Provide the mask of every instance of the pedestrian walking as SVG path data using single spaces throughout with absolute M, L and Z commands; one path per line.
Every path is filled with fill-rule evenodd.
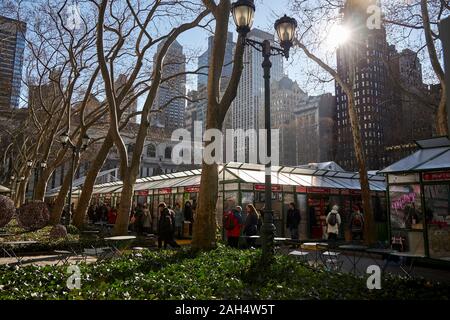
M 339 227 L 341 223 L 341 218 L 339 212 L 338 213 L 339 207 L 336 205 L 334 205 L 331 210 L 328 214 L 326 218 L 327 228 L 328 240 L 331 245 L 331 247 L 335 247 L 337 238 L 339 233 Z
M 172 247 L 180 247 L 173 238 L 174 226 L 171 215 L 170 211 L 165 203 L 160 203 L 158 207 L 160 213 L 160 217 L 158 225 L 158 248 L 162 248 L 164 245 L 164 249 L 166 249 L 168 243 Z
M 293 202 L 289 204 L 289 208 L 287 212 L 286 228 L 290 231 L 291 239 L 296 240 L 300 239 L 299 238 L 299 226 L 301 219 L 300 211 L 296 208 L 295 204 Z

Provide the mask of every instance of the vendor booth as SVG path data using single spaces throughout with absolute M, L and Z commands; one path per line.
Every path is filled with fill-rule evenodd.
M 379 172 L 388 176 L 389 220 L 391 240 L 398 250 L 426 256 L 430 258 L 450 261 L 450 140 L 446 137 L 417 141 L 418 151 L 410 156 L 403 159 Z
M 294 202 L 301 213 L 300 234 L 301 239 L 323 239 L 325 235 L 325 219 L 326 215 L 334 204 L 339 205 L 342 219 L 340 238 L 348 237 L 348 222 L 354 206 L 361 205 L 361 194 L 358 173 L 308 168 L 280 167 L 272 167 L 272 205 L 277 236 L 286 236 L 288 233 L 285 227 L 287 211 L 289 203 Z M 217 221 L 221 225 L 223 212 L 235 208 L 238 204 L 244 208 L 248 204 L 254 204 L 257 209 L 261 209 L 265 202 L 265 174 L 264 165 L 236 163 L 229 163 L 219 167 L 219 196 L 217 206 Z M 195 213 L 197 198 L 200 188 L 201 169 L 187 171 L 140 179 L 136 182 L 134 203 L 148 204 L 155 218 L 157 216 L 158 204 L 163 201 L 173 208 L 177 202 L 183 209 L 187 201 L 191 202 L 195 219 Z M 384 176 L 369 175 L 373 203 L 379 240 L 387 240 L 386 188 Z M 96 186 L 94 190 L 93 201 L 107 203 L 113 206 L 120 202 L 119 196 L 122 189 L 121 182 L 115 182 Z

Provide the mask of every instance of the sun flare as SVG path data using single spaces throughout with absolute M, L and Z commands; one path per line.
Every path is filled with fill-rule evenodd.
M 326 42 L 329 49 L 335 49 L 349 41 L 351 37 L 351 31 L 348 27 L 341 25 L 334 25 L 330 30 L 327 37 Z

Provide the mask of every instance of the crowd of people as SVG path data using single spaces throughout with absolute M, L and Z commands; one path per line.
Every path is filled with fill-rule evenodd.
M 145 234 L 150 234 L 155 231 L 159 231 L 160 225 L 157 223 L 161 221 L 162 213 L 159 206 L 158 209 L 159 219 L 155 216 L 147 203 L 134 205 L 132 207 L 129 219 L 129 229 L 139 235 Z M 192 225 L 194 221 L 195 209 L 190 201 L 186 201 L 183 208 L 180 203 L 176 203 L 172 210 L 171 206 L 164 205 L 171 214 L 170 218 L 173 226 L 173 234 L 180 240 L 183 236 L 183 226 L 186 220 L 189 222 L 189 236 L 192 236 Z M 88 217 L 91 223 L 103 222 L 109 224 L 114 225 L 116 221 L 118 212 L 119 204 L 116 206 L 110 206 L 107 204 L 102 203 L 98 204 L 92 204 L 88 210 Z
M 158 205 L 158 218 L 154 216 L 147 203 L 134 205 L 131 211 L 129 225 L 131 230 L 139 235 L 152 233 L 156 231 L 158 235 L 158 247 L 166 246 L 179 247 L 174 238 L 183 239 L 183 227 L 185 222 L 189 221 L 189 236 L 192 236 L 192 226 L 194 221 L 195 209 L 190 201 L 186 201 L 183 207 L 177 202 L 173 208 L 163 202 Z M 237 248 L 239 244 L 239 238 L 244 235 L 248 248 L 254 248 L 256 244 L 255 236 L 259 234 L 262 226 L 262 215 L 253 204 L 248 204 L 245 209 L 245 215 L 241 206 L 237 206 L 233 209 L 224 212 L 223 223 L 228 245 Z M 116 221 L 119 203 L 116 207 L 103 204 L 89 206 L 88 215 L 91 222 L 104 222 L 113 225 Z M 328 241 L 333 244 L 338 238 L 342 221 L 338 206 L 334 205 L 326 217 L 326 233 Z M 289 203 L 286 218 L 286 227 L 292 240 L 299 240 L 299 227 L 301 220 L 300 210 L 296 207 L 295 203 Z M 363 240 L 364 218 L 359 206 L 354 206 L 348 225 L 352 235 L 352 240 Z
M 245 220 L 242 207 L 237 206 L 233 209 L 226 211 L 223 218 L 223 226 L 225 230 L 228 245 L 235 248 L 239 247 L 239 238 L 244 235 L 248 248 L 254 248 L 256 239 L 254 236 L 259 234 L 262 224 L 262 215 L 252 204 L 246 205 L 246 215 Z M 335 204 L 326 216 L 326 237 L 332 246 L 337 241 L 342 221 L 339 211 L 339 207 Z M 286 218 L 286 228 L 289 232 L 291 240 L 299 240 L 299 228 L 301 220 L 300 210 L 296 207 L 295 203 L 290 203 L 288 207 Z M 364 228 L 364 219 L 360 206 L 354 206 L 349 222 L 349 227 L 353 241 L 362 241 Z

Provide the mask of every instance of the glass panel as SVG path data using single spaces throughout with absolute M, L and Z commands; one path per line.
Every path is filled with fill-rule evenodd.
M 428 227 L 429 249 L 430 257 L 433 258 L 446 260 L 450 260 L 450 185 L 446 184 L 442 184 L 440 185 L 427 185 L 424 187 L 425 199 L 425 211 Z
M 419 255 L 425 255 L 424 244 L 423 232 L 401 230 L 403 231 L 394 231 L 392 236 L 391 243 L 392 249 L 397 250 L 401 252 L 406 252 Z
M 421 206 L 420 185 L 406 185 L 404 186 L 390 186 L 390 205 L 391 225 L 392 229 L 423 229 L 423 214 Z
M 245 208 L 245 206 L 249 204 L 253 204 L 255 199 L 254 192 L 242 192 L 242 199 L 241 203 L 243 208 Z

